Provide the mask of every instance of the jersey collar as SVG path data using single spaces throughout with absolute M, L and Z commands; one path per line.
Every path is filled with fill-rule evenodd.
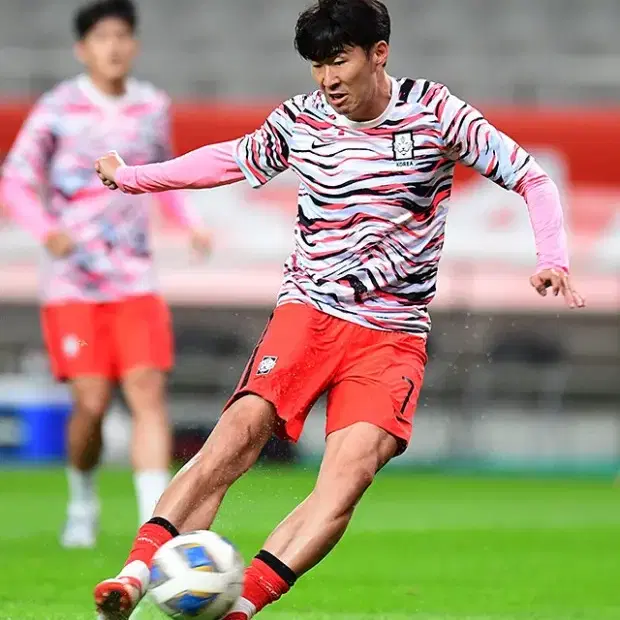
M 97 88 L 88 75 L 83 74 L 77 77 L 77 82 L 80 89 L 88 98 L 91 102 L 100 107 L 113 110 L 121 108 L 131 102 L 134 98 L 136 87 L 135 81 L 130 78 L 127 81 L 125 94 L 117 96 L 108 95 Z
M 374 128 L 380 125 L 390 116 L 398 100 L 399 94 L 399 86 L 397 80 L 389 75 L 391 83 L 391 95 L 389 103 L 381 115 L 373 120 L 357 122 L 349 119 L 346 116 L 336 113 L 336 118 L 339 124 L 345 125 L 353 129 L 367 129 Z

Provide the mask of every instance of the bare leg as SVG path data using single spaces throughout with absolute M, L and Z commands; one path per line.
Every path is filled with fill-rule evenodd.
M 170 467 L 172 439 L 166 404 L 166 376 L 162 371 L 152 368 L 138 368 L 129 372 L 122 380 L 122 387 L 133 418 L 132 457 L 140 523 L 146 522 L 152 515 L 155 506 L 170 481 L 169 467 Z
M 275 530 L 265 543 L 261 551 L 246 571 L 242 596 L 224 620 L 248 620 L 268 605 L 278 600 L 295 583 L 296 579 L 320 562 L 340 540 L 348 525 L 358 502 L 374 479 L 376 473 L 396 454 L 398 446 L 396 439 L 385 431 L 366 422 L 359 422 L 347 428 L 333 433 L 328 437 L 323 462 L 314 490 Z
M 171 434 L 166 403 L 166 376 L 162 371 L 152 368 L 141 368 L 130 371 L 123 379 L 121 385 L 133 417 L 132 455 L 132 463 L 135 470 L 154 470 L 169 469 L 171 454 Z
M 277 418 L 273 406 L 258 396 L 247 395 L 235 402 L 222 416 L 213 432 L 201 450 L 175 477 L 155 509 L 155 514 L 173 523 L 180 532 L 209 528 L 229 487 L 256 462 L 264 446 L 275 430 Z
M 300 505 L 278 526 L 265 543 L 264 549 L 274 555 L 298 576 L 306 572 L 322 560 L 338 542 L 346 530 L 357 504 L 374 479 L 376 473 L 396 454 L 398 446 L 396 439 L 385 431 L 368 423 L 361 422 L 330 435 L 327 440 L 325 454 L 315 488 L 306 500 Z
M 80 471 L 90 471 L 95 468 L 99 461 L 102 449 L 102 421 L 110 402 L 111 388 L 109 381 L 105 377 L 92 376 L 75 378 L 71 384 L 74 402 L 74 406 L 68 429 L 68 444 L 69 460 L 72 467 Z
M 248 395 L 239 399 L 224 413 L 210 437 L 198 454 L 175 476 L 159 501 L 154 511 L 155 517 L 140 528 L 125 567 L 117 577 L 100 583 L 95 588 L 94 596 L 100 618 L 104 620 L 118 620 L 128 618 L 146 590 L 149 580 L 149 566 L 156 550 L 176 533 L 209 528 L 229 487 L 254 464 L 276 427 L 277 419 L 273 406 L 258 396 Z
M 94 473 L 102 453 L 102 420 L 110 402 L 111 388 L 109 381 L 105 377 L 92 376 L 75 378 L 71 384 L 74 402 L 74 406 L 68 429 L 68 442 L 69 464 L 68 472 L 69 496 L 66 522 L 61 541 L 64 547 L 93 547 L 96 541 L 99 511 L 99 502 L 95 488 Z

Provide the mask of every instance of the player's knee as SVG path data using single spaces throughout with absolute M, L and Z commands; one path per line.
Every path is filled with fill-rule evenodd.
M 111 389 L 108 381 L 102 378 L 96 377 L 78 377 L 72 381 L 72 389 L 74 406 L 73 415 L 88 419 L 94 422 L 100 422 L 105 414 L 110 402 Z
M 272 406 L 256 396 L 247 396 L 242 398 L 225 411 L 209 439 L 199 453 L 195 465 L 201 479 L 213 482 L 217 480 L 219 485 L 227 485 L 233 482 L 254 464 L 266 442 L 275 428 L 275 413 Z
M 352 486 L 360 491 L 360 495 L 372 485 L 376 475 L 376 465 L 373 459 L 368 459 L 366 462 L 359 463 L 352 473 L 351 480 Z
M 275 429 L 276 419 L 275 407 L 260 397 L 250 394 L 242 397 L 231 405 L 223 414 L 218 425 L 222 432 L 235 438 L 239 448 L 251 448 L 263 443 L 269 438 Z
M 339 469 L 334 469 L 327 475 L 319 479 L 313 494 L 321 511 L 324 511 L 334 518 L 351 514 L 358 502 L 373 482 L 375 477 L 375 470 L 370 459 L 366 461 L 357 461 Z
M 349 491 L 343 493 L 343 497 L 349 498 L 350 503 L 355 503 L 373 483 L 376 473 L 374 463 L 371 458 L 357 463 L 347 471 L 342 473 L 342 479 L 339 484 Z
M 105 394 L 94 392 L 80 394 L 75 400 L 74 415 L 78 415 L 88 419 L 93 422 L 100 422 L 105 414 L 108 406 L 108 400 Z
M 228 446 L 223 444 L 213 446 L 208 441 L 201 450 L 197 453 L 192 462 L 195 484 L 201 488 L 206 495 L 219 490 L 223 492 L 250 468 L 253 463 L 248 457 L 247 452 L 243 450 L 237 451 L 238 444 L 232 443 Z
M 150 416 L 156 411 L 163 410 L 165 389 L 165 376 L 160 370 L 150 368 L 132 370 L 123 380 L 123 388 L 132 410 L 133 414 L 138 416 L 145 414 Z

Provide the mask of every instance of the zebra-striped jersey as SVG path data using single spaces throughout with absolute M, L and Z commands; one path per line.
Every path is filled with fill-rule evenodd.
M 392 79 L 392 97 L 383 115 L 371 122 L 354 122 L 334 112 L 320 91 L 295 97 L 280 105 L 258 130 L 239 141 L 235 159 L 252 186 L 258 187 L 290 167 L 299 177 L 298 212 L 295 230 L 295 248 L 284 267 L 284 280 L 278 298 L 278 305 L 293 302 L 309 304 L 325 313 L 375 329 L 402 331 L 425 336 L 431 328 L 427 307 L 436 293 L 437 271 L 444 241 L 444 233 L 456 162 L 465 163 L 506 189 L 514 189 L 530 168 L 531 158 L 521 147 L 486 121 L 479 111 L 451 94 L 444 85 L 421 79 L 404 79 Z

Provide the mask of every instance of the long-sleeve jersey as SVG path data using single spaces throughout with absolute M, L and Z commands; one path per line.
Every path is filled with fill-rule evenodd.
M 286 263 L 278 303 L 305 303 L 331 315 L 373 328 L 426 335 L 430 328 L 428 306 L 434 298 L 456 163 L 464 163 L 506 189 L 518 192 L 526 201 L 534 231 L 538 256 L 537 268 L 569 269 L 561 204 L 555 184 L 525 150 L 487 121 L 479 111 L 450 93 L 445 86 L 425 79 L 392 79 L 392 97 L 382 116 L 370 122 L 354 122 L 332 110 L 321 91 L 295 97 L 281 104 L 258 130 L 236 141 L 204 147 L 177 159 L 156 165 L 120 168 L 115 175 L 119 187 L 126 193 L 154 192 L 174 188 L 201 188 L 236 182 L 244 177 L 257 188 L 287 169 L 292 169 L 300 180 L 294 250 Z
M 2 173 L 2 198 L 12 217 L 42 242 L 52 231 L 66 231 L 76 243 L 76 250 L 66 258 L 58 259 L 44 252 L 42 257 L 41 296 L 44 303 L 60 303 L 67 300 L 94 302 L 113 301 L 127 296 L 152 292 L 156 287 L 149 238 L 149 210 L 153 198 L 111 193 L 102 185 L 94 170 L 94 161 L 108 150 L 116 149 L 131 164 L 147 164 L 171 157 L 169 118 L 169 101 L 166 95 L 147 83 L 129 79 L 124 96 L 110 97 L 100 92 L 85 75 L 62 83 L 46 94 L 36 103 L 5 161 Z M 160 195 L 162 199 L 184 225 L 193 226 L 199 221 L 187 202 L 177 191 Z

